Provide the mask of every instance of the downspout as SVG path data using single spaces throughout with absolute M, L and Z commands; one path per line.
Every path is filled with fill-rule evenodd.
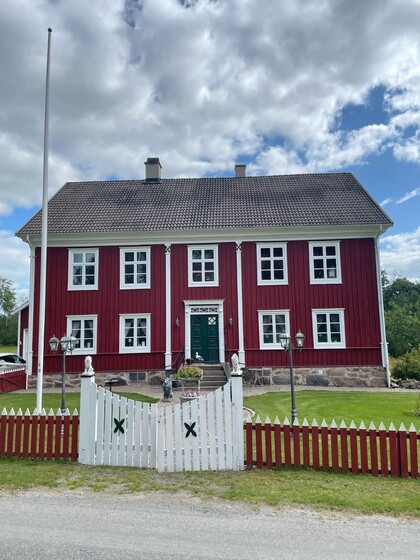
M 379 235 L 375 237 L 375 255 L 376 259 L 377 281 L 379 311 L 381 338 L 381 342 L 382 364 L 386 370 L 387 380 L 387 385 L 389 389 L 391 385 L 388 351 L 388 345 L 386 337 L 386 331 L 384 309 L 383 296 L 381 278 L 381 270 L 379 246 Z

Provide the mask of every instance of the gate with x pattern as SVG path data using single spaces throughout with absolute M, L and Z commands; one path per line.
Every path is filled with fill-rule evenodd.
M 208 470 L 240 470 L 244 469 L 242 376 L 232 376 L 226 385 L 206 395 L 182 404 L 162 406 L 134 401 L 106 390 L 96 385 L 94 372 L 82 375 L 80 421 L 79 460 L 82 464 L 124 466 L 157 468 L 160 472 Z

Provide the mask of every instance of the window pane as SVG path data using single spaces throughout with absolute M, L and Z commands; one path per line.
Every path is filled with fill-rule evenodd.
M 146 261 L 146 252 L 142 251 L 141 252 L 137 252 L 137 261 Z
M 313 247 L 313 256 L 315 257 L 319 256 L 323 256 L 323 247 L 321 246 L 315 246 L 317 247 Z
M 192 251 L 192 259 L 195 260 L 201 260 L 201 250 L 197 250 L 197 249 Z
M 202 274 L 200 273 L 194 272 L 192 276 L 193 281 L 196 282 L 201 282 L 202 280 Z
M 200 262 L 194 262 L 192 266 L 193 271 L 201 271 L 202 265 L 202 263 Z
M 76 263 L 82 263 L 83 261 L 83 254 L 81 253 L 74 253 L 73 256 L 73 262 Z
M 86 253 L 86 262 L 89 263 L 94 263 L 95 261 L 95 253 Z
M 275 247 L 273 250 L 273 256 L 276 257 L 282 257 L 283 255 L 283 249 L 280 247 Z
M 265 261 L 261 261 L 261 269 L 264 270 L 270 270 L 271 266 L 271 265 L 270 261 L 266 260 Z
M 206 272 L 205 275 L 205 281 L 208 282 L 213 282 L 214 280 L 214 273 L 212 272 Z
M 260 251 L 261 258 L 270 258 L 271 254 L 270 248 L 261 248 Z
M 262 280 L 270 280 L 271 278 L 271 271 L 269 270 L 267 271 L 262 271 L 261 276 Z
M 126 274 L 125 277 L 125 284 L 134 284 L 134 274 Z
M 214 262 L 205 262 L 204 264 L 205 266 L 205 270 L 208 271 L 213 271 L 214 269 Z
M 125 261 L 128 262 L 133 262 L 134 260 L 134 252 L 126 252 L 125 255 Z
M 336 247 L 334 246 L 328 246 L 324 249 L 326 249 L 326 255 L 329 256 L 336 255 Z
M 206 249 L 204 252 L 204 258 L 207 259 L 214 259 L 214 250 L 210 249 Z

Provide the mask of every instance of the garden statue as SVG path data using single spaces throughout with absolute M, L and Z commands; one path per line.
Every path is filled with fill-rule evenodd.
M 242 371 L 239 365 L 239 359 L 237 354 L 236 353 L 232 355 L 232 374 L 238 375 L 242 375 Z
M 85 365 L 85 369 L 84 373 L 86 374 L 87 373 L 91 374 L 95 372 L 94 371 L 92 365 L 92 358 L 91 356 L 87 356 L 85 359 L 84 363 Z
M 172 382 L 170 376 L 168 376 L 163 382 L 163 393 L 164 399 L 163 397 L 163 402 L 170 402 L 172 398 L 173 395 L 172 390 Z

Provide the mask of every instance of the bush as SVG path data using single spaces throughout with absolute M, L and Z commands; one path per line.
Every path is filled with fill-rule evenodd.
M 413 379 L 420 380 L 420 349 L 414 349 L 409 352 L 405 354 L 400 358 L 396 362 L 393 372 L 393 376 L 397 378 L 404 379 Z
M 186 365 L 188 366 L 183 366 L 179 369 L 177 373 L 173 375 L 173 379 L 201 379 L 202 375 L 202 369 L 196 366 Z

